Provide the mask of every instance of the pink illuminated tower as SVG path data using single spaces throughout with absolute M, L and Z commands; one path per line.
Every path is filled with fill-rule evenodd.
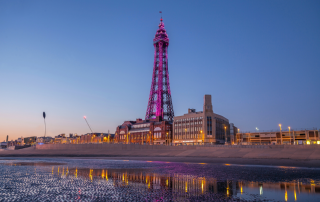
M 159 27 L 153 40 L 154 50 L 155 48 L 154 55 L 154 64 L 153 69 L 152 82 L 149 99 L 146 115 L 146 119 L 153 119 L 159 116 L 164 120 L 171 121 L 173 120 L 174 114 L 171 95 L 169 79 L 168 64 L 168 53 L 169 39 L 165 29 L 162 17 L 161 16 Z

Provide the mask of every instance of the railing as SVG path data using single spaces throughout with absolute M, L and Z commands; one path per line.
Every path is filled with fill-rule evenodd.
M 280 130 L 281 129 L 275 129 L 271 130 L 262 130 L 246 131 L 239 131 L 239 133 L 265 133 L 272 132 L 272 133 L 276 132 L 280 132 Z M 290 132 L 294 131 L 298 131 L 313 130 L 319 130 L 315 127 L 311 128 L 292 128 L 291 127 Z M 283 128 L 281 131 L 284 132 L 289 132 L 289 129 L 287 128 Z

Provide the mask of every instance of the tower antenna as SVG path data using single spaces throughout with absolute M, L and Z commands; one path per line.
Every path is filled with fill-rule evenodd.
M 159 11 L 160 15 L 161 13 L 161 19 L 162 17 L 162 11 Z

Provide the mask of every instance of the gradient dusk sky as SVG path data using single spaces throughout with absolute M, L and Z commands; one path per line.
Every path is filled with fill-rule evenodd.
M 163 12 L 164 23 L 170 40 L 168 53 L 170 81 L 175 116 L 182 115 L 190 108 L 202 111 L 204 94 L 212 94 L 213 112 L 223 115 L 243 131 L 253 130 L 257 127 L 261 130 L 277 129 L 280 122 L 284 128 L 305 128 L 320 127 L 320 1 L 190 1 L 186 0 L 176 1 L 83 1 L 77 0 L 31 1 L 1 0 L 0 8 L 0 142 L 9 134 L 9 140 L 33 135 L 40 136 L 44 135 L 43 111 L 47 112 L 47 135 L 54 136 L 63 133 L 73 133 L 82 134 L 90 132 L 83 118 L 84 114 L 95 132 L 114 132 L 117 126 L 128 120 L 145 117 L 150 89 L 154 57 L 153 41 L 160 19 L 159 11 Z

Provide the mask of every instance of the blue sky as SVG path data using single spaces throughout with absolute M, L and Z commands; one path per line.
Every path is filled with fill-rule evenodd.
M 202 110 L 204 94 L 212 94 L 214 112 L 223 115 L 242 130 L 254 130 L 256 126 L 262 130 L 277 129 L 279 122 L 285 127 L 300 128 L 320 127 L 320 1 L 160 1 L 63 1 L 0 1 L 0 142 L 9 134 L 9 139 L 32 135 L 41 136 L 44 132 L 42 112 L 47 111 L 47 135 L 55 136 L 61 133 L 75 133 L 82 134 L 90 132 L 83 118 L 84 114 L 95 132 L 114 132 L 116 127 L 126 120 L 132 120 L 145 117 L 151 83 L 154 52 L 152 42 L 159 23 L 161 9 L 170 41 L 169 50 L 169 65 L 170 81 L 175 115 L 182 115 L 190 108 Z

